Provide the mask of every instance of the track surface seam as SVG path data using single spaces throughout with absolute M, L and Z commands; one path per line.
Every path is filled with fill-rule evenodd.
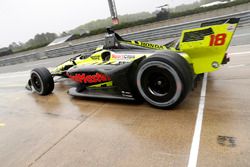
M 105 103 L 99 107 L 92 113 L 84 119 L 82 120 L 76 125 L 71 129 L 56 142 L 45 151 L 32 162 L 27 166 L 30 167 L 32 166 L 45 155 L 57 145 L 62 141 L 68 136 L 76 129 L 87 120 L 93 116 L 97 113 L 98 113 L 98 112 L 105 104 Z

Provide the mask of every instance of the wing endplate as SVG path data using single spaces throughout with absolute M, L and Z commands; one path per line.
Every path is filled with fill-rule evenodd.
M 232 18 L 234 19 L 229 19 L 222 22 L 216 21 L 218 22 L 212 22 L 204 24 L 202 23 L 203 27 L 183 31 L 182 34 L 179 47 L 181 52 L 184 52 L 188 54 L 192 61 L 193 67 L 195 74 L 198 74 L 206 72 L 211 72 L 217 70 L 222 63 L 225 57 L 228 46 L 229 46 L 239 21 L 239 19 Z

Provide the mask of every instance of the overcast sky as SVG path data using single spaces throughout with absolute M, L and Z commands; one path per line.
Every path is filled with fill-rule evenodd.
M 38 0 L 0 0 L 0 48 L 6 46 L 12 42 L 25 42 L 31 38 L 36 34 L 46 32 L 52 32 L 59 33 L 75 28 L 80 25 L 88 22 L 92 20 L 106 18 L 110 16 L 107 0 Z M 143 11 L 147 11 L 151 12 L 155 10 L 157 6 L 162 5 L 168 3 L 172 7 L 185 3 L 191 3 L 195 1 L 195 0 L 124 0 L 115 0 L 118 14 L 122 14 L 135 13 Z

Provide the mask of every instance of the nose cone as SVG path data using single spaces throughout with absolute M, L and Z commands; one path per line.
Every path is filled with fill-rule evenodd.
M 70 74 L 70 76 L 74 75 L 78 73 L 81 73 L 82 69 L 81 71 L 78 67 L 73 67 L 68 70 L 67 71 L 67 75 L 69 76 Z
M 67 74 L 72 75 L 78 74 L 85 73 L 91 74 L 92 72 L 92 74 L 98 71 L 98 67 L 94 65 L 86 65 L 88 66 L 84 65 L 80 65 L 82 66 L 75 66 L 71 68 L 67 71 Z

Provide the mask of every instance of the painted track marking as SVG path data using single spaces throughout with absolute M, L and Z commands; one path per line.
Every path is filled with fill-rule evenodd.
M 228 66 L 228 68 L 235 68 L 248 66 L 245 64 L 240 64 L 238 65 Z
M 228 54 L 230 55 L 240 55 L 250 54 L 250 51 L 246 51 L 244 52 L 234 52 Z M 249 56 L 250 55 L 248 55 L 248 56 Z
M 31 70 L 29 70 L 25 71 L 14 72 L 6 73 L 0 73 L 0 79 L 14 78 L 23 77 L 29 77 L 30 75 Z M 51 70 L 55 68 L 56 67 L 49 67 L 46 69 Z
M 39 62 L 41 63 L 31 64 L 25 65 L 25 67 L 34 67 L 44 65 L 51 63 L 52 62 Z
M 1 89 L 8 88 L 22 87 L 25 87 L 25 84 L 10 84 L 6 85 L 3 86 L 1 84 L 0 87 Z
M 188 167 L 195 167 L 197 166 L 197 162 L 199 149 L 200 139 L 202 126 L 203 116 L 205 104 L 206 89 L 207 85 L 207 73 L 205 73 L 204 76 L 202 84 L 201 94 L 200 96 L 199 107 L 198 111 L 197 116 L 194 133 L 191 147 L 190 154 L 189 158 Z
M 234 37 L 242 37 L 249 36 L 250 34 L 250 33 L 246 33 L 242 34 L 234 35 Z
M 0 127 L 4 127 L 6 125 L 4 123 L 0 123 Z

